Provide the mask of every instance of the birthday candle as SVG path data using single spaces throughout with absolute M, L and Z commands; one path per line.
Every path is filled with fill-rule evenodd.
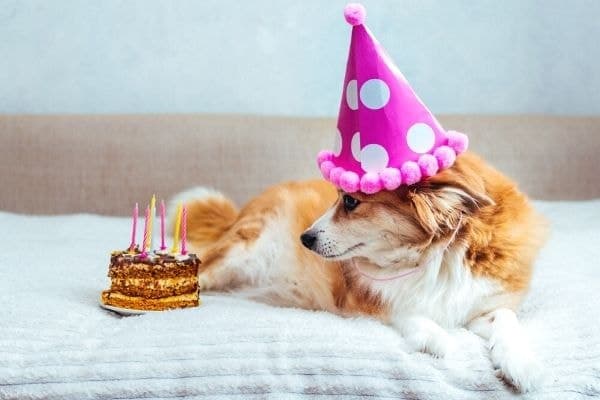
M 147 205 L 145 217 L 144 232 L 142 247 L 142 254 L 141 254 L 144 258 L 147 254 L 146 249 L 148 244 L 149 238 L 149 229 L 150 209 Z
M 163 251 L 167 248 L 165 244 L 165 215 L 166 213 L 164 200 L 161 200 L 160 209 L 161 230 L 161 243 L 160 250 Z
M 153 195 L 151 199 L 150 206 L 150 212 L 149 231 L 149 235 L 148 250 L 152 252 L 153 246 L 153 222 L 155 218 L 155 201 L 156 203 L 155 195 Z
M 181 254 L 186 256 L 187 252 L 186 246 L 187 234 L 187 208 L 184 204 L 181 217 Z
M 173 234 L 173 244 L 170 253 L 175 254 L 177 251 L 177 246 L 178 248 L 180 230 L 181 222 L 182 210 L 182 206 L 183 205 L 179 204 L 177 210 Z
M 135 203 L 135 206 L 133 212 L 133 220 L 132 225 L 131 242 L 129 248 L 129 252 L 132 253 L 136 245 L 136 239 L 137 221 L 139 212 L 138 207 L 138 203 Z

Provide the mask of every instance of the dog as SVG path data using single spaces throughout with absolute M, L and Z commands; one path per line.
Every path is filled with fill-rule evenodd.
M 532 207 L 528 199 L 513 182 L 474 154 L 468 152 L 458 157 L 453 166 L 417 184 L 370 195 L 338 191 L 324 180 L 285 183 L 270 188 L 238 210 L 224 195 L 209 189 L 196 189 L 178 195 L 171 203 L 186 202 L 188 209 L 188 237 L 193 248 L 203 261 L 199 275 L 200 291 L 226 291 L 272 305 L 329 311 L 344 316 L 368 316 L 393 326 L 412 349 L 443 357 L 455 349 L 447 329 L 466 327 L 488 341 L 491 359 L 500 376 L 517 390 L 523 392 L 536 389 L 541 379 L 539 363 L 530 349 L 515 312 L 527 292 L 535 259 L 546 238 L 546 222 Z

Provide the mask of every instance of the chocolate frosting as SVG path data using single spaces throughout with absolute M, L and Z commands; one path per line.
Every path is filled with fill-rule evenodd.
M 141 253 L 137 247 L 131 253 L 127 250 L 112 251 L 111 255 L 110 266 L 120 266 L 134 263 L 139 264 L 156 265 L 161 264 L 172 263 L 183 266 L 195 266 L 200 264 L 200 261 L 196 255 L 197 254 L 188 254 L 188 258 L 181 260 L 170 254 L 166 254 L 152 253 L 152 256 L 142 257 Z

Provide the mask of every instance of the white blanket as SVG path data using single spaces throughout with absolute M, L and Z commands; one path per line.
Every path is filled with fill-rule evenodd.
M 402 339 L 393 329 L 368 319 L 343 319 L 328 313 L 276 308 L 218 295 L 203 295 L 204 305 L 199 308 L 124 318 L 98 308 L 99 293 L 109 285 L 106 276 L 109 251 L 127 246 L 129 220 L 86 215 L 37 217 L 0 213 L 2 233 L 0 256 L 0 399 L 173 398 L 179 397 L 228 398 L 300 398 L 312 395 L 329 399 L 363 395 L 375 398 L 439 399 L 501 399 L 515 396 L 495 377 L 484 342 L 466 330 L 453 331 L 461 349 L 449 358 L 440 360 L 421 353 L 408 354 Z M 553 221 L 553 235 L 538 261 L 531 293 L 519 314 L 545 367 L 547 379 L 543 389 L 527 398 L 555 399 L 590 398 L 600 395 L 600 201 L 571 203 L 537 203 L 538 208 Z

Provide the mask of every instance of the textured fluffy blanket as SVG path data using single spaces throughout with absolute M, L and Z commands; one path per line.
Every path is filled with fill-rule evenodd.
M 37 217 L 0 213 L 3 247 L 0 256 L 0 399 L 172 398 L 181 397 L 228 398 L 278 398 L 303 397 L 342 398 L 360 395 L 376 398 L 439 399 L 505 399 L 515 395 L 495 377 L 484 342 L 464 329 L 451 332 L 460 343 L 458 352 L 447 359 L 436 359 L 421 353 L 408 354 L 402 338 L 392 329 L 370 319 L 343 319 L 328 313 L 276 308 L 219 295 L 203 296 L 204 306 L 194 309 L 123 318 L 98 307 L 98 293 L 109 285 L 106 276 L 109 250 L 126 246 L 129 222 L 125 219 L 85 215 Z M 538 208 L 552 220 L 554 233 L 539 259 L 531 293 L 519 314 L 548 375 L 543 389 L 525 398 L 556 399 L 589 398 L 600 396 L 600 201 L 572 203 L 537 203 Z

